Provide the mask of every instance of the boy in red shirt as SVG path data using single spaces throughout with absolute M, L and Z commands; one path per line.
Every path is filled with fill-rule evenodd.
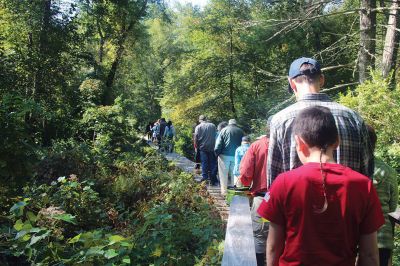
M 303 165 L 291 171 L 279 175 L 264 199 L 258 210 L 260 216 L 270 221 L 269 232 L 267 243 L 267 265 L 354 265 L 358 253 L 358 265 L 378 265 L 377 230 L 385 223 L 378 197 L 371 180 L 367 177 L 344 166 L 335 163 L 333 154 L 339 143 L 338 134 L 333 115 L 327 107 L 315 106 L 302 110 L 295 119 L 293 130 L 298 156 Z

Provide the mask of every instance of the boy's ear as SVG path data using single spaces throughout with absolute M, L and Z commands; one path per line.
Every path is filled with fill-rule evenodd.
M 308 154 L 308 150 L 309 148 L 307 144 L 300 136 L 296 135 L 295 136 L 296 146 L 298 151 L 300 151 L 305 154 Z
M 288 77 L 288 81 L 290 85 L 290 86 L 294 93 L 298 92 L 297 91 L 297 88 L 295 82 L 293 81 L 295 80 Z
M 340 143 L 339 139 L 338 137 L 336 141 L 333 145 L 333 148 L 336 149 L 338 148 Z

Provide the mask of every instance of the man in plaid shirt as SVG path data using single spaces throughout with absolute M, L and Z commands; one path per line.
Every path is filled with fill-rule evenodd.
M 321 72 L 321 66 L 316 60 L 304 57 L 294 60 L 290 67 L 289 74 L 289 92 L 293 92 L 296 96 L 297 102 L 274 115 L 270 123 L 270 139 L 267 166 L 267 182 L 269 187 L 278 175 L 283 172 L 291 170 L 301 165 L 301 163 L 297 155 L 295 142 L 292 133 L 292 124 L 294 119 L 301 110 L 309 106 L 318 105 L 328 107 L 333 114 L 339 132 L 340 144 L 334 155 L 337 163 L 347 166 L 371 178 L 372 178 L 374 167 L 374 160 L 372 148 L 364 121 L 356 112 L 344 106 L 332 101 L 326 94 L 319 92 L 324 83 L 324 76 Z

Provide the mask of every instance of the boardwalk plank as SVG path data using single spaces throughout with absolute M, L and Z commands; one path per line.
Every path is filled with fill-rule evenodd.
M 257 264 L 256 260 L 251 217 L 248 198 L 243 196 L 234 196 L 230 207 L 230 211 L 227 226 L 224 249 L 224 254 L 222 262 L 222 266 L 256 266 Z

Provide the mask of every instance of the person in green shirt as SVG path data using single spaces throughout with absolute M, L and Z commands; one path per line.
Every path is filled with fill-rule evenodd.
M 385 223 L 378 231 L 378 238 L 379 258 L 381 266 L 388 266 L 394 245 L 394 224 L 389 219 L 388 213 L 395 211 L 397 207 L 398 197 L 398 187 L 397 172 L 395 170 L 380 159 L 375 157 L 375 165 L 373 177 L 373 182 L 377 192 L 385 219 Z M 377 136 L 374 129 L 368 125 L 367 126 L 373 148 L 374 150 L 377 139 Z

